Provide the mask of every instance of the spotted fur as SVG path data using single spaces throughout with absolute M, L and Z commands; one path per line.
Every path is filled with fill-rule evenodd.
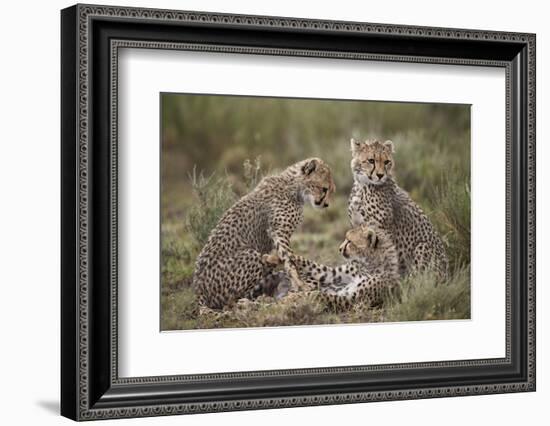
M 404 276 L 428 269 L 436 271 L 442 280 L 448 272 L 448 260 L 442 240 L 428 218 L 422 210 L 410 197 L 407 192 L 400 188 L 395 181 L 392 174 L 394 163 L 393 155 L 394 147 L 391 141 L 381 142 L 374 140 L 360 142 L 352 139 L 351 144 L 352 155 L 351 166 L 354 178 L 354 182 L 349 199 L 348 213 L 353 227 L 366 223 L 376 227 L 388 233 L 398 253 L 400 275 Z
M 293 291 L 299 289 L 302 284 L 290 259 L 292 252 L 290 245 L 290 239 L 303 218 L 303 207 L 305 202 L 317 208 L 327 207 L 335 188 L 330 168 L 320 158 L 311 158 L 292 165 L 279 174 L 263 178 L 254 190 L 243 197 L 227 210 L 211 233 L 196 262 L 194 276 L 194 281 L 201 304 L 216 309 L 231 305 L 241 298 L 252 297 L 266 285 L 266 280 L 276 264 L 268 255 L 274 250 L 291 282 Z
M 384 294 L 398 284 L 399 277 L 397 252 L 388 235 L 384 231 L 372 229 L 366 225 L 362 225 L 347 232 L 345 241 L 340 245 L 340 253 L 349 260 L 345 263 L 336 267 L 331 267 L 313 262 L 300 256 L 295 256 L 295 263 L 300 279 L 306 283 L 312 289 L 317 289 L 320 298 L 338 310 L 347 309 L 354 304 L 361 302 L 373 306 L 382 304 Z

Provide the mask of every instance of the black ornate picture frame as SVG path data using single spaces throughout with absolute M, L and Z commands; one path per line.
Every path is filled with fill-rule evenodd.
M 282 18 L 85 5 L 76 5 L 61 12 L 62 90 L 61 154 L 62 166 L 61 400 L 61 414 L 75 420 L 84 420 L 256 409 L 530 391 L 535 391 L 535 34 Z M 118 377 L 117 276 L 117 86 L 117 55 L 120 47 L 191 50 L 230 53 L 462 65 L 482 65 L 506 69 L 506 204 L 506 354 L 505 358 L 419 363 L 357 366 L 173 376 L 122 378 Z

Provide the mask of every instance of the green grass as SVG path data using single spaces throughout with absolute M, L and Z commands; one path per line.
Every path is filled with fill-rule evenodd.
M 436 192 L 434 197 L 435 201 L 434 207 L 434 222 L 447 246 L 447 253 L 450 261 L 451 269 L 459 268 L 470 263 L 470 248 L 471 244 L 470 233 L 471 220 L 470 197 L 470 185 L 467 179 L 456 174 L 455 173 L 454 178 L 447 177 L 444 183 Z
M 456 105 L 407 104 L 376 102 L 334 102 L 257 98 L 180 95 L 163 95 L 161 226 L 162 277 L 161 288 L 161 329 L 166 330 L 229 327 L 250 327 L 367 322 L 458 319 L 470 317 L 470 130 L 469 107 Z M 299 295 L 277 301 L 267 298 L 240 304 L 233 309 L 217 312 L 199 308 L 192 284 L 194 261 L 220 216 L 241 196 L 253 188 L 263 175 L 277 171 L 303 158 L 314 156 L 322 157 L 331 167 L 337 187 L 336 195 L 329 208 L 321 211 L 305 207 L 304 221 L 291 240 L 295 252 L 319 262 L 334 265 L 343 262 L 337 249 L 349 226 L 347 215 L 347 201 L 351 183 L 349 137 L 392 139 L 396 148 L 395 171 L 397 181 L 424 210 L 440 233 L 446 247 L 452 273 L 447 283 L 438 285 L 430 275 L 422 275 L 402 281 L 399 295 L 389 295 L 382 307 L 374 309 L 360 304 L 345 312 L 334 312 L 309 296 Z
M 463 267 L 453 272 L 447 282 L 438 284 L 436 276 L 426 273 L 402 280 L 400 287 L 393 295 L 389 295 L 384 305 L 384 320 L 393 322 L 410 321 L 463 319 L 470 318 L 470 267 Z
M 238 198 L 233 191 L 232 186 L 228 179 L 223 177 L 217 177 L 213 174 L 206 178 L 203 173 L 197 174 L 195 166 L 190 179 L 193 191 L 196 197 L 197 202 L 189 208 L 187 219 L 187 229 L 191 234 L 198 246 L 202 247 L 206 242 L 210 232 L 215 226 L 222 215 L 227 209 L 231 207 Z
M 447 283 L 438 284 L 436 278 L 427 273 L 403 280 L 399 289 L 388 295 L 382 307 L 374 308 L 364 304 L 358 304 L 346 311 L 335 311 L 323 304 L 314 294 L 296 293 L 279 300 L 263 296 L 255 300 L 244 300 L 231 309 L 217 311 L 198 307 L 194 290 L 190 286 L 161 295 L 163 307 L 162 330 L 218 328 L 264 327 L 295 325 L 361 323 L 370 322 L 390 322 L 465 319 L 470 318 L 470 268 L 463 268 L 453 274 Z

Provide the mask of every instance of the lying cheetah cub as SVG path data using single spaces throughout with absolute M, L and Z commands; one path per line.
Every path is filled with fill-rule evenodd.
M 321 265 L 299 256 L 294 256 L 294 260 L 300 279 L 313 288 L 317 289 L 321 298 L 331 306 L 337 309 L 346 309 L 355 303 L 364 302 L 371 306 L 381 305 L 385 292 L 397 286 L 399 278 L 397 252 L 389 237 L 384 231 L 374 229 L 366 225 L 362 225 L 347 232 L 345 241 L 341 245 L 339 249 L 342 255 L 350 261 L 337 267 L 332 267 Z
M 380 142 L 374 139 L 361 142 L 351 139 L 352 158 L 351 167 L 354 178 L 354 183 L 350 194 L 348 212 L 352 226 L 367 223 L 385 231 L 391 239 L 398 253 L 400 274 L 403 276 L 427 269 L 436 271 L 442 280 L 447 276 L 448 262 L 443 243 L 430 221 L 423 211 L 395 181 L 392 176 L 394 162 L 393 155 L 394 149 L 392 141 Z
M 330 168 L 319 158 L 311 158 L 292 165 L 279 174 L 263 178 L 256 188 L 243 197 L 227 210 L 211 233 L 196 262 L 193 280 L 201 304 L 216 309 L 231 305 L 241 298 L 252 297 L 262 288 L 267 277 L 280 260 L 289 279 L 293 290 L 300 289 L 302 285 L 290 260 L 291 255 L 290 238 L 303 219 L 303 205 L 308 203 L 317 208 L 324 208 L 328 206 L 330 196 L 336 191 Z M 269 255 L 273 249 L 277 255 Z

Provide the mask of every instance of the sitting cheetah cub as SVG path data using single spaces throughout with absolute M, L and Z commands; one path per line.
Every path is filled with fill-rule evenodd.
M 428 269 L 436 271 L 442 281 L 447 277 L 448 262 L 444 246 L 441 239 L 428 218 L 421 209 L 404 190 L 399 187 L 392 176 L 394 162 L 393 155 L 394 149 L 392 141 L 380 142 L 374 139 L 361 142 L 351 139 L 352 158 L 351 165 L 354 181 L 349 200 L 348 212 L 352 226 L 367 223 L 385 231 L 391 239 L 398 253 L 400 274 L 403 276 Z
M 207 241 L 196 261 L 193 281 L 199 296 L 199 303 L 215 309 L 219 309 L 233 304 L 241 298 L 252 297 L 266 285 L 265 281 L 280 260 L 283 264 L 285 272 L 291 283 L 292 290 L 299 290 L 302 285 L 290 260 L 292 253 L 290 245 L 290 238 L 303 219 L 303 207 L 306 202 L 317 208 L 324 208 L 328 206 L 330 196 L 336 191 L 330 168 L 319 158 L 311 158 L 292 165 L 279 174 L 263 178 L 253 191 L 244 196 L 225 212 L 216 226 L 211 232 Z M 273 249 L 277 254 L 270 254 Z
M 389 237 L 384 231 L 374 229 L 366 225 L 363 225 L 350 230 L 346 234 L 346 238 L 339 248 L 340 252 L 349 262 L 334 268 L 313 262 L 300 256 L 294 256 L 296 266 L 300 279 L 313 288 L 317 289 L 321 298 L 330 306 L 338 310 L 345 309 L 358 302 L 365 302 L 371 306 L 381 305 L 385 292 L 396 287 L 399 281 L 398 262 L 397 252 Z

